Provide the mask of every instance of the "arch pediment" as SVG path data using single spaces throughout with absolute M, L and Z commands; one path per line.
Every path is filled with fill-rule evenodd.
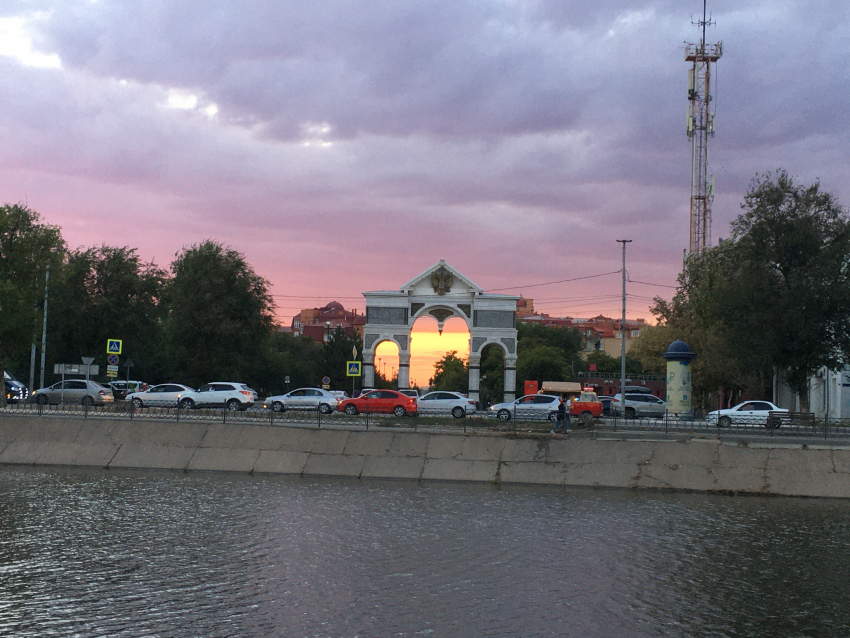
M 466 296 L 484 293 L 483 289 L 441 259 L 441 260 L 401 286 L 400 290 L 416 297 L 440 297 L 462 295 Z

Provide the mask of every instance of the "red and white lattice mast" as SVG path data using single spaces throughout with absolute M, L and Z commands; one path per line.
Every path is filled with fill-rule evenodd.
M 713 97 L 711 91 L 712 67 L 722 55 L 722 41 L 707 47 L 705 41 L 705 27 L 714 23 L 706 17 L 706 0 L 704 0 L 704 8 L 703 19 L 695 23 L 702 30 L 702 38 L 698 44 L 686 43 L 685 52 L 685 60 L 693 64 L 688 73 L 688 98 L 687 135 L 691 139 L 692 151 L 690 212 L 690 230 L 689 253 L 699 255 L 710 245 L 711 205 L 714 194 L 713 175 L 709 181 L 708 168 L 708 157 L 709 139 L 714 136 L 715 120 L 712 108 Z

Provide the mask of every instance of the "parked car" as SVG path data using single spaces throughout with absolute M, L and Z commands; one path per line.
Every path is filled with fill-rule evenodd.
M 324 414 L 329 414 L 335 410 L 339 401 L 331 391 L 315 388 L 301 388 L 285 394 L 268 397 L 264 400 L 263 408 L 271 409 L 275 412 L 284 412 L 288 410 L 318 410 Z
M 176 407 L 180 397 L 188 392 L 195 392 L 191 387 L 180 384 L 161 384 L 149 388 L 143 391 L 133 392 L 127 395 L 126 399 L 131 402 L 136 409 L 155 406 L 162 407 Z
M 338 401 L 347 398 L 349 398 L 350 395 L 345 391 L 333 390 L 329 390 L 330 393 L 337 398 Z
M 768 417 L 770 412 L 788 412 L 788 410 L 779 407 L 769 401 L 746 401 L 731 408 L 718 410 L 710 412 L 706 415 L 706 422 L 710 425 L 714 425 L 718 427 L 741 426 L 768 426 Z
M 613 415 L 624 416 L 627 418 L 646 417 L 662 417 L 665 415 L 667 406 L 666 402 L 651 394 L 642 393 L 625 393 L 625 406 L 621 394 L 615 394 L 611 406 L 611 412 Z
M 4 375 L 4 383 L 7 403 L 11 404 L 25 402 L 29 396 L 29 392 L 27 388 L 24 384 L 5 372 Z
M 420 415 L 439 414 L 450 414 L 456 418 L 462 418 L 469 414 L 474 413 L 476 409 L 475 401 L 472 400 L 460 393 L 445 391 L 436 391 L 425 394 L 418 399 L 418 410 Z
M 597 397 L 602 404 L 602 410 L 604 416 L 610 415 L 611 411 L 611 406 L 613 401 L 613 397 L 609 396 L 603 396 L 605 395 Z
M 103 405 L 114 401 L 111 388 L 91 380 L 64 380 L 32 393 L 31 401 L 41 405 L 64 403 L 79 403 L 83 405 Z
M 230 410 L 246 410 L 259 400 L 257 393 L 247 385 L 236 382 L 211 382 L 194 391 L 188 391 L 179 395 L 179 407 L 189 409 L 204 407 L 225 407 Z
M 109 383 L 108 386 L 113 390 L 113 396 L 117 399 L 125 399 L 129 393 L 142 392 L 148 389 L 149 385 L 141 381 L 133 380 L 118 380 Z
M 412 416 L 417 414 L 417 399 L 393 390 L 373 390 L 364 393 L 355 398 L 346 399 L 338 403 L 337 410 L 348 415 L 355 415 L 362 412 L 379 413 L 391 413 L 397 416 Z
M 638 393 L 653 394 L 652 389 L 645 386 L 633 386 L 625 385 L 625 392 L 628 396 L 628 394 Z
M 405 389 L 401 389 L 397 391 L 408 396 L 419 398 L 420 394 L 417 388 L 409 388 Z
M 552 421 L 556 420 L 560 400 L 558 396 L 543 394 L 531 394 L 519 398 L 512 402 L 506 402 L 493 405 L 488 410 L 489 415 L 504 420 L 510 420 L 516 414 L 517 418 L 547 419 Z

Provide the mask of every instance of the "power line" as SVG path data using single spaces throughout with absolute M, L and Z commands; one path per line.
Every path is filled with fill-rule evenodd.
M 674 289 L 678 289 L 678 287 L 669 285 L 660 284 L 645 282 L 629 279 L 629 283 L 635 283 L 645 285 Z
M 523 289 L 556 284 L 601 277 L 614 274 L 621 274 L 620 270 L 593 275 L 573 278 L 549 282 L 534 284 L 514 286 L 496 289 L 485 290 L 484 292 L 496 292 L 506 290 Z

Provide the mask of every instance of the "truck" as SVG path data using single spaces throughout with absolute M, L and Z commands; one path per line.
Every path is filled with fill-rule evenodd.
M 603 406 L 596 394 L 591 388 L 582 388 L 581 384 L 576 382 L 551 382 L 543 381 L 539 393 L 564 397 L 568 402 L 570 417 L 577 417 L 587 425 L 593 418 L 601 418 L 603 413 Z

